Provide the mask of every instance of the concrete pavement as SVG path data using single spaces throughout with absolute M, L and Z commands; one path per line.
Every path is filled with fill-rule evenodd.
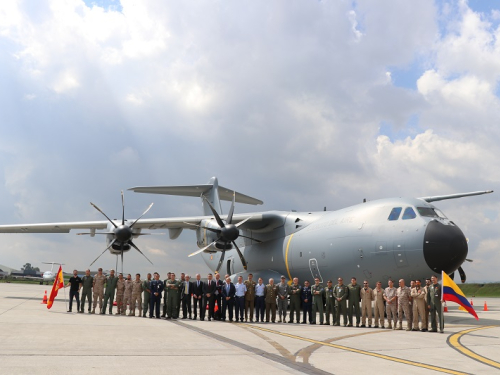
M 295 324 L 229 323 L 185 320 L 169 321 L 136 317 L 67 313 L 62 290 L 50 311 L 41 303 L 45 286 L 1 283 L 0 288 L 0 361 L 3 374 L 83 374 L 103 372 L 153 373 L 178 372 L 234 372 L 240 374 L 268 373 L 357 374 L 423 374 L 428 372 L 458 374 L 490 374 L 500 371 L 498 356 L 500 349 L 500 299 L 473 299 L 479 318 L 478 322 L 467 313 L 459 311 L 456 305 L 449 306 L 450 312 L 445 314 L 445 333 L 431 333 Z M 482 312 L 485 300 L 488 305 L 489 312 Z

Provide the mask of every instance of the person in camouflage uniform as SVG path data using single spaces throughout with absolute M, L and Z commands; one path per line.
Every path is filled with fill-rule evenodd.
M 398 303 L 398 317 L 399 321 L 398 330 L 402 330 L 403 312 L 405 316 L 407 321 L 407 326 L 406 331 L 411 331 L 412 327 L 412 317 L 410 311 L 411 289 L 405 285 L 404 279 L 399 279 L 399 287 L 396 292 L 397 299 Z
M 246 287 L 247 291 L 245 294 L 245 322 L 247 322 L 248 318 L 252 323 L 253 321 L 254 310 L 255 296 L 255 287 L 257 283 L 253 280 L 253 274 L 250 273 L 248 276 L 248 281 L 247 279 L 244 283 Z
M 140 280 L 140 275 L 138 272 L 135 279 L 132 283 L 132 297 L 130 309 L 129 314 L 129 316 L 135 316 L 135 312 L 136 306 L 137 304 L 138 312 L 138 316 L 141 316 L 142 304 L 142 298 L 143 286 L 141 278 Z
M 116 315 L 118 315 L 122 314 L 123 310 L 123 302 L 125 287 L 125 280 L 122 273 L 120 273 L 118 277 L 116 289 L 116 293 L 117 311 Z
M 104 293 L 104 285 L 106 281 L 106 277 L 102 272 L 102 268 L 98 268 L 98 273 L 94 276 L 93 281 L 93 296 L 94 300 L 93 305 L 92 314 L 95 314 L 95 311 L 98 300 L 99 302 L 99 311 L 103 310 L 102 309 L 102 305 Z
M 127 278 L 125 281 L 125 287 L 123 303 L 122 315 L 126 315 L 127 305 L 129 305 L 129 311 L 131 307 L 132 293 L 132 283 L 131 274 L 127 274 Z

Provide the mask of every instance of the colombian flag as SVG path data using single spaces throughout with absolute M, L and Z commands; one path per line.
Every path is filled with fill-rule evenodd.
M 64 288 L 64 281 L 63 277 L 62 266 L 60 266 L 59 270 L 56 277 L 51 291 L 50 296 L 47 302 L 47 307 L 49 310 L 52 306 L 54 300 L 58 293 L 58 290 Z
M 443 291 L 442 295 L 444 301 L 453 301 L 461 306 L 478 320 L 479 319 L 475 311 L 465 297 L 463 293 L 453 280 L 444 272 L 442 272 L 442 283 Z

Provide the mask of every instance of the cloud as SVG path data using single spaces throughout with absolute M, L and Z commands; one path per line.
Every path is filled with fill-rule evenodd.
M 233 3 L 139 1 L 121 0 L 121 6 L 106 7 L 77 0 L 53 0 L 34 4 L 7 2 L 0 4 L 0 164 L 0 219 L 2 223 L 99 220 L 103 217 L 87 203 L 93 201 L 114 217 L 121 214 L 120 190 L 139 185 L 179 185 L 203 183 L 216 174 L 221 184 L 266 201 L 263 207 L 236 206 L 237 212 L 274 209 L 315 210 L 341 208 L 368 199 L 402 195 L 419 196 L 496 188 L 500 178 L 496 166 L 500 153 L 498 82 L 499 77 L 498 10 L 478 14 L 464 2 L 403 1 L 309 2 L 260 1 Z M 14 249 L 26 242 L 25 253 L 10 251 L 7 260 L 15 264 L 27 261 L 28 248 L 37 249 L 37 241 L 44 243 L 44 257 L 64 255 L 77 265 L 90 263 L 103 249 L 104 241 L 68 235 L 9 237 L 5 249 Z M 496 217 L 486 210 L 497 205 L 492 197 L 480 197 L 439 205 L 465 229 L 471 238 L 471 256 L 496 238 Z M 198 257 L 186 258 L 196 247 L 193 231 L 185 231 L 178 240 L 140 237 L 138 247 L 146 249 L 158 270 L 179 268 L 191 273 L 203 272 L 205 266 Z M 126 216 L 137 217 L 152 200 L 155 204 L 148 217 L 196 215 L 201 212 L 199 199 L 141 195 L 126 192 Z M 416 89 L 397 87 L 391 73 L 408 71 Z M 125 258 L 143 274 L 150 264 L 132 250 Z M 484 274 L 474 267 L 470 277 L 496 279 L 496 273 Z M 102 255 L 102 262 L 113 267 L 116 259 Z M 487 251 L 484 261 L 495 261 L 492 253 Z

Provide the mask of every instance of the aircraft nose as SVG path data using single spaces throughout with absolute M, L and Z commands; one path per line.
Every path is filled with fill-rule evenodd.
M 460 267 L 467 257 L 468 249 L 466 238 L 460 228 L 453 224 L 446 225 L 437 220 L 432 220 L 427 226 L 424 238 L 423 251 L 425 260 L 429 267 L 437 273 L 443 271 L 449 274 L 453 272 Z

